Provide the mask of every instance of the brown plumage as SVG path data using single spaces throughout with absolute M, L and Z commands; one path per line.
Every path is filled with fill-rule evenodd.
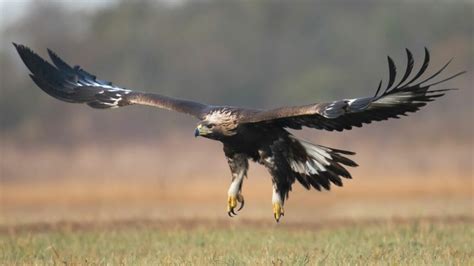
M 244 199 L 242 193 L 243 178 L 247 175 L 249 158 L 266 167 L 272 176 L 273 186 L 272 200 L 274 217 L 278 221 L 284 213 L 283 204 L 296 180 L 306 188 L 323 189 L 330 190 L 331 184 L 342 187 L 344 178 L 351 178 L 350 173 L 344 168 L 358 165 L 347 157 L 355 153 L 312 144 L 294 137 L 287 129 L 299 129 L 307 127 L 332 131 L 348 130 L 371 122 L 397 118 L 408 113 L 417 111 L 431 101 L 444 95 L 449 89 L 431 89 L 431 87 L 465 73 L 461 72 L 437 82 L 429 83 L 448 66 L 449 62 L 431 76 L 419 82 L 429 65 L 430 55 L 426 48 L 423 64 L 416 74 L 411 78 L 414 62 L 412 53 L 407 49 L 407 67 L 401 79 L 394 86 L 396 79 L 396 68 L 392 59 L 388 56 L 389 72 L 389 79 L 383 91 L 381 81 L 374 96 L 339 100 L 331 102 L 264 110 L 210 105 L 165 96 L 153 93 L 138 92 L 116 86 L 110 82 L 98 79 L 78 66 L 71 67 L 50 50 L 47 51 L 54 65 L 50 64 L 25 46 L 14 44 L 21 58 L 30 71 L 31 77 L 38 87 L 51 96 L 63 101 L 73 103 L 84 103 L 94 108 L 103 109 L 114 108 L 131 105 L 147 105 L 191 115 L 200 120 L 194 135 L 221 141 L 232 173 L 232 181 L 228 193 L 228 215 L 234 215 L 238 202 L 243 207 Z

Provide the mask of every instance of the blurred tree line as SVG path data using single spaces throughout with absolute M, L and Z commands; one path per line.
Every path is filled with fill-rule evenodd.
M 26 15 L 1 33 L 2 44 L 0 52 L 1 80 L 0 109 L 2 134 L 21 136 L 26 139 L 60 140 L 64 136 L 82 138 L 96 137 L 101 139 L 129 137 L 141 138 L 183 128 L 191 135 L 194 124 L 191 118 L 143 107 L 131 107 L 102 111 L 59 102 L 46 95 L 34 86 L 10 43 L 14 41 L 28 45 L 41 55 L 46 57 L 46 47 L 54 50 L 69 63 L 80 65 L 90 72 L 124 87 L 211 103 L 266 108 L 288 105 L 304 104 L 344 97 L 372 95 L 380 78 L 387 78 L 386 55 L 391 54 L 398 64 L 399 72 L 403 72 L 406 62 L 404 48 L 411 48 L 417 60 L 423 60 L 423 46 L 428 46 L 433 53 L 433 72 L 452 56 L 456 57 L 454 66 L 447 74 L 464 69 L 472 71 L 455 84 L 466 85 L 472 82 L 473 36 L 473 5 L 466 2 L 415 3 L 326 1 L 188 1 L 174 5 L 151 1 L 132 2 L 127 1 L 113 2 L 107 7 L 93 12 L 76 11 L 65 8 L 62 4 L 37 1 Z M 442 117 L 450 112 L 461 112 L 464 116 L 472 114 L 472 90 L 466 92 L 469 97 L 451 98 L 466 103 L 455 108 L 443 108 L 453 103 L 445 100 L 437 110 Z

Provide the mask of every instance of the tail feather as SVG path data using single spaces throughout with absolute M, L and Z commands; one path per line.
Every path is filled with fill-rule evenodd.
M 310 143 L 306 141 L 294 139 L 294 143 L 298 143 L 297 147 L 303 148 L 304 152 L 294 152 L 300 156 L 292 156 L 288 158 L 290 166 L 296 179 L 306 188 L 309 189 L 312 187 L 320 191 L 323 188 L 330 191 L 331 183 L 337 186 L 343 186 L 342 178 L 350 179 L 352 177 L 348 170 L 343 166 L 355 167 L 359 165 L 344 155 L 354 155 L 355 153 L 350 151 L 335 149 Z

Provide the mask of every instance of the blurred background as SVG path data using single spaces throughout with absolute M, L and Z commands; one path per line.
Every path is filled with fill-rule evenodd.
M 46 95 L 34 85 L 10 42 L 26 44 L 44 57 L 49 47 L 71 64 L 78 64 L 90 72 L 124 87 L 211 103 L 263 108 L 305 104 L 374 94 L 380 79 L 388 79 L 386 56 L 391 54 L 402 74 L 406 64 L 405 48 L 411 49 L 415 57 L 415 68 L 420 66 L 425 45 L 432 52 L 432 62 L 427 74 L 434 73 L 449 59 L 454 58 L 444 77 L 466 69 L 468 73 L 444 84 L 438 88 L 459 88 L 417 113 L 403 119 L 377 123 L 341 133 L 306 130 L 292 132 L 314 143 L 358 152 L 353 158 L 361 166 L 351 170 L 354 179 L 328 192 L 307 191 L 296 183 L 286 205 L 285 223 L 307 222 L 312 223 L 422 217 L 473 217 L 473 85 L 474 31 L 473 4 L 468 1 L 402 1 L 357 1 L 195 1 L 177 0 L 155 1 L 17 1 L 1 0 L 0 8 L 0 224 L 67 221 L 154 220 L 198 219 L 230 221 L 225 211 L 230 174 L 220 143 L 192 136 L 197 121 L 184 115 L 146 107 L 136 106 L 104 111 L 58 101 Z M 263 167 L 251 163 L 249 177 L 244 183 L 245 208 L 232 222 L 272 220 L 271 201 L 271 178 Z

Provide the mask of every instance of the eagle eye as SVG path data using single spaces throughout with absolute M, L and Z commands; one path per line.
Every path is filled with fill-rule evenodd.
M 209 129 L 213 128 L 215 125 L 216 124 L 214 124 L 210 123 L 212 124 L 208 124 L 205 126 Z

